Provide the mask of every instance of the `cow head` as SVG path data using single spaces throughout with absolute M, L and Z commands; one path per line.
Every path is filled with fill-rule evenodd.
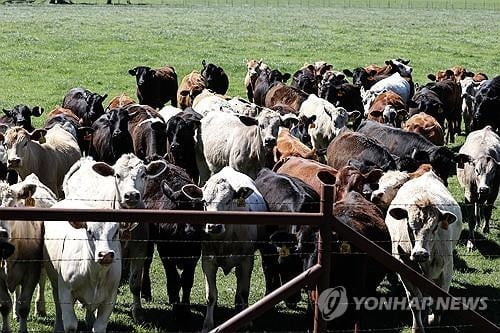
M 275 82 L 280 82 L 285 83 L 289 78 L 290 80 L 291 74 L 289 73 L 282 73 L 278 70 L 270 70 L 272 71 L 268 71 L 268 80 L 270 84 L 274 83 Z
M 441 209 L 426 198 L 416 199 L 415 204 L 400 207 L 396 206 L 390 208 L 388 212 L 393 218 L 400 221 L 402 228 L 408 228 L 408 232 L 412 246 L 410 260 L 417 262 L 428 262 L 432 260 L 431 255 L 433 246 L 435 245 L 435 239 L 438 228 L 448 229 L 449 224 L 453 223 L 458 219 L 454 213 Z
M 95 263 L 105 266 L 109 266 L 115 261 L 115 257 L 120 254 L 120 243 L 119 239 L 120 229 L 120 223 L 114 222 L 101 222 L 69 221 L 69 224 L 76 229 L 85 229 L 90 250 L 93 254 Z
M 392 59 L 385 62 L 386 65 L 390 65 L 392 67 L 392 71 L 390 72 L 397 72 L 401 74 L 401 76 L 409 77 L 412 73 L 412 67 L 408 66 L 410 60 L 406 60 L 399 58 L 395 59 Z
M 5 135 L 0 134 L 0 141 L 4 141 L 7 149 L 7 158 L 8 168 L 16 170 L 22 168 L 24 164 L 31 157 L 31 149 L 30 147 L 33 143 L 33 141 L 39 141 L 44 142 L 45 140 L 44 135 L 48 132 L 44 129 L 37 129 L 30 133 L 22 127 L 15 126 L 6 131 Z
M 292 78 L 292 86 L 297 88 L 309 94 L 317 92 L 317 79 L 315 75 L 315 69 L 313 65 L 308 65 L 308 66 L 295 72 Z
M 156 72 L 156 70 L 146 66 L 139 66 L 129 70 L 129 74 L 136 77 L 136 83 L 138 87 L 141 87 L 146 86 L 152 81 L 155 76 Z
M 166 169 L 166 163 L 161 160 L 151 162 L 146 165 L 138 158 L 133 154 L 123 154 L 112 167 L 104 162 L 97 162 L 92 167 L 94 171 L 102 176 L 113 176 L 115 180 L 116 200 L 118 201 L 121 208 L 140 208 L 144 207 L 143 198 L 146 177 L 153 178 L 161 174 Z
M 44 110 L 42 107 L 36 106 L 31 109 L 25 105 L 18 105 L 11 109 L 12 110 L 3 109 L 4 115 L 11 119 L 14 126 L 20 126 L 24 128 L 29 131 L 33 130 L 33 127 L 31 123 L 31 116 L 40 117 Z
M 264 146 L 268 149 L 272 149 L 276 144 L 278 135 L 279 127 L 283 124 L 282 119 L 279 113 L 275 111 L 268 109 L 264 109 L 257 117 L 258 125 L 260 129 L 261 136 Z
M 308 117 L 304 115 L 303 115 L 299 118 L 299 122 L 294 126 L 290 129 L 290 134 L 297 138 L 308 147 L 312 147 L 311 138 L 311 137 L 308 131 L 310 125 L 313 124 L 316 119 L 315 115 Z
M 356 168 L 351 166 L 346 166 L 339 170 L 336 176 L 336 180 L 335 184 L 336 188 L 336 200 L 338 201 L 343 199 L 348 192 L 353 191 L 357 192 L 364 195 L 365 197 L 370 198 L 372 191 L 372 184 L 376 184 L 380 177 L 382 176 L 383 172 L 381 169 L 374 169 L 364 174 Z
M 207 64 L 205 60 L 202 60 L 202 64 L 203 68 L 201 72 L 201 75 L 204 79 L 206 83 L 207 88 L 211 88 L 213 86 L 214 82 L 217 82 L 221 77 L 226 75 L 223 69 L 220 67 L 214 64 L 210 63 Z
M 443 104 L 439 98 L 436 93 L 426 88 L 422 88 L 419 92 L 413 99 L 413 103 L 415 103 L 416 107 L 410 107 L 410 113 L 413 114 L 420 112 L 423 112 L 432 116 L 437 119 L 442 118 L 443 112 L 444 114 Z
M 80 119 L 80 125 L 85 126 L 91 126 L 93 122 L 99 118 L 100 116 L 104 114 L 104 110 L 103 103 L 106 98 L 107 98 L 107 94 L 102 95 L 102 96 L 97 93 L 86 92 L 85 96 L 86 104 L 86 110 Z
M 500 161 L 498 161 L 494 158 L 488 155 L 484 155 L 474 159 L 470 156 L 466 154 L 459 154 L 457 157 L 457 167 L 463 169 L 465 168 L 465 164 L 468 164 L 470 168 L 470 176 L 474 181 L 477 192 L 475 194 L 480 202 L 484 203 L 489 196 L 494 186 L 495 180 L 498 178 L 500 165 Z
M 404 109 L 397 109 L 395 106 L 391 105 L 386 105 L 382 113 L 384 123 L 392 126 L 398 128 L 400 128 L 401 124 L 406 120 L 408 112 Z
M 374 70 L 370 71 L 370 72 L 361 67 L 358 67 L 351 72 L 350 70 L 346 69 L 342 72 L 347 76 L 353 78 L 353 84 L 359 87 L 364 87 L 362 88 L 368 89 L 369 87 L 369 79 L 378 73 Z
M 262 70 L 269 67 L 267 65 L 263 63 L 263 59 L 258 60 L 260 61 L 254 60 L 252 60 L 246 61 L 247 70 L 247 74 L 253 82 L 259 75 Z
M 169 119 L 166 125 L 167 140 L 170 144 L 170 150 L 177 165 L 184 165 L 185 161 L 183 152 L 186 152 L 186 147 L 194 147 L 195 143 L 195 139 L 194 139 L 196 130 L 200 127 L 202 116 L 193 111 L 189 113 L 184 113 L 178 114 Z
M 113 109 L 106 113 L 105 116 L 109 125 L 109 129 L 111 136 L 111 141 L 118 141 L 125 137 L 131 137 L 129 132 L 128 127 L 130 116 L 127 110 L 122 108 L 117 109 Z

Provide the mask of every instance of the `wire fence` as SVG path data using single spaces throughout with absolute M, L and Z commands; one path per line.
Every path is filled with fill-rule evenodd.
M 500 10 L 500 1 L 496 0 L 109 0 L 111 4 L 126 5 L 159 5 L 184 8 L 201 7 L 268 7 L 291 8 L 375 8 L 400 9 L 441 9 L 484 10 Z M 84 4 L 107 4 L 108 0 L 58 0 L 65 3 Z M 31 0 L 5 0 L 4 3 L 45 3 L 49 1 Z

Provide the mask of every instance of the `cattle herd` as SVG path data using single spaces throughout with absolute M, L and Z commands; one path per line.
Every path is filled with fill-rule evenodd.
M 470 215 L 468 249 L 474 251 L 474 228 L 482 223 L 486 234 L 500 183 L 500 76 L 490 79 L 484 74 L 474 74 L 459 66 L 427 75 L 431 81 L 421 86 L 413 82 L 409 61 L 400 58 L 388 60 L 383 64 L 338 71 L 326 62 L 308 63 L 292 75 L 269 67 L 261 60 L 248 60 L 245 81 L 247 99 L 226 97 L 230 79 L 221 67 L 203 61 L 201 71 L 192 71 L 179 82 L 173 66 L 154 69 L 142 65 L 128 71 L 136 79 L 138 103 L 124 94 L 115 97 L 104 107 L 106 96 L 81 88 L 70 89 L 60 106 L 48 113 L 44 127 L 35 129 L 30 118 L 42 116 L 43 108 L 17 105 L 0 118 L 0 192 L 2 207 L 34 206 L 48 208 L 79 208 L 234 211 L 318 212 L 322 185 L 335 185 L 334 215 L 341 221 L 377 243 L 448 291 L 453 273 L 453 249 L 462 231 L 462 213 Z M 200 258 L 206 281 L 207 308 L 202 332 L 213 329 L 217 295 L 216 272 L 220 267 L 227 275 L 234 267 L 237 279 L 235 309 L 247 308 L 255 251 L 261 254 L 267 294 L 315 263 L 317 230 L 309 226 L 274 226 L 205 224 L 120 223 L 81 221 L 34 221 L 27 223 L 3 220 L 0 224 L 0 310 L 3 320 L 2 332 L 9 332 L 8 316 L 14 306 L 9 294 L 17 290 L 14 304 L 20 332 L 28 332 L 27 319 L 36 285 L 40 285 L 35 309 L 38 315 L 46 314 L 43 294 L 45 277 L 51 282 L 55 304 L 54 331 L 75 332 L 79 324 L 73 307 L 77 300 L 87 311 L 86 323 L 93 332 L 105 332 L 116 298 L 122 271 L 126 269 L 133 300 L 130 308 L 133 319 L 140 322 L 143 316 L 142 300 L 151 300 L 150 268 L 155 245 L 165 269 L 168 300 L 177 316 L 189 315 L 195 268 Z M 372 295 L 387 273 L 380 264 L 364 256 L 344 256 L 340 252 L 360 252 L 335 235 L 333 268 L 350 267 L 333 273 L 331 285 L 344 285 L 352 296 Z M 412 306 L 413 330 L 422 332 L 427 324 L 439 323 L 439 314 Z M 466 196 L 464 213 L 447 188 L 449 176 L 456 174 Z M 468 136 L 458 152 L 445 146 L 459 135 Z M 401 280 L 409 296 L 423 297 L 421 291 L 408 281 Z M 288 307 L 294 307 L 301 298 L 300 292 L 285 300 Z M 317 296 L 309 292 L 310 304 Z

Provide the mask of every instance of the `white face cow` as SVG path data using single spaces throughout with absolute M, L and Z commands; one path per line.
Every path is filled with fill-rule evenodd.
M 115 176 L 116 196 L 121 208 L 142 208 L 144 205 L 142 196 L 143 196 L 145 184 L 145 177 L 153 178 L 161 174 L 166 169 L 166 163 L 160 160 L 152 162 L 145 166 L 142 161 L 133 154 L 123 154 L 117 161 L 113 167 L 103 162 L 97 162 L 92 167 L 95 172 L 103 176 Z
M 383 174 L 383 176 L 379 179 L 378 184 L 378 189 L 372 192 L 371 197 L 371 201 L 381 208 L 387 209 L 401 187 L 405 183 L 410 179 L 408 173 L 399 171 L 392 170 Z
M 457 216 L 451 212 L 445 211 L 439 208 L 426 198 L 422 198 L 419 200 L 417 199 L 414 204 L 402 207 L 393 207 L 388 212 L 392 217 L 407 225 L 409 235 L 412 245 L 410 260 L 422 263 L 425 262 L 430 262 L 433 258 L 430 257 L 431 251 L 434 245 L 438 228 L 448 229 L 448 225 L 453 223 L 457 220 Z
M 68 222 L 76 229 L 85 229 L 87 234 L 89 248 L 95 262 L 96 263 L 107 266 L 113 263 L 116 254 L 119 253 L 120 242 L 119 241 L 120 223 L 110 222 Z
M 386 62 L 387 65 L 391 65 L 397 67 L 399 72 L 402 76 L 407 76 L 405 77 L 411 76 L 412 71 L 412 67 L 408 66 L 410 60 L 404 60 L 399 58 L 397 59 L 392 59 Z
M 47 131 L 43 129 L 37 129 L 30 133 L 22 127 L 15 126 L 6 131 L 5 135 L 0 134 L 0 141 L 4 139 L 7 150 L 7 158 L 8 168 L 17 169 L 23 166 L 23 165 L 30 157 L 31 151 L 30 146 L 33 141 L 39 141 L 45 135 Z
M 268 109 L 263 109 L 261 113 L 257 116 L 258 126 L 260 127 L 262 140 L 266 148 L 271 148 L 276 145 L 279 129 L 279 128 L 282 123 L 281 117 L 279 113 L 275 111 Z
M 497 177 L 498 168 L 500 168 L 500 162 L 494 158 L 490 156 L 486 155 L 481 156 L 476 159 L 474 159 L 468 155 L 464 154 L 459 154 L 458 158 L 460 164 L 468 163 L 472 169 L 471 176 L 473 178 L 476 185 L 477 193 L 475 193 L 480 202 L 484 202 L 488 197 L 495 181 Z

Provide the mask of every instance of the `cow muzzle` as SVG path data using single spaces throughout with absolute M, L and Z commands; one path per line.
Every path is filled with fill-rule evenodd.
M 490 187 L 486 186 L 480 186 L 478 190 L 479 198 L 482 199 L 486 198 L 487 194 L 488 196 L 490 192 Z
M 122 205 L 127 208 L 136 208 L 139 204 L 141 200 L 141 196 L 139 192 L 137 191 L 131 191 L 124 194 L 123 201 Z
M 106 251 L 99 251 L 98 255 L 98 259 L 97 262 L 102 265 L 109 265 L 113 263 L 115 254 L 114 251 L 110 250 Z
M 220 224 L 207 224 L 205 230 L 207 234 L 214 234 L 216 235 L 221 234 L 225 232 L 225 228 L 224 225 Z
M 421 263 L 429 260 L 430 256 L 429 252 L 423 248 L 414 248 L 411 253 L 410 258 L 410 260 Z
M 16 168 L 20 166 L 21 164 L 21 159 L 19 158 L 13 158 L 8 160 L 8 168 Z
M 277 141 L 276 138 L 270 137 L 269 137 L 264 140 L 264 144 L 266 148 L 271 148 L 275 146 Z

